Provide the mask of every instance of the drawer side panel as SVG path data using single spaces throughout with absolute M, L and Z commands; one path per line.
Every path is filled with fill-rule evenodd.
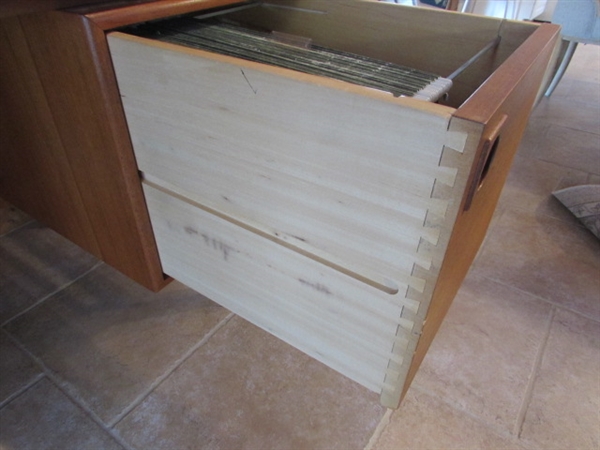
M 375 392 L 380 392 L 403 307 L 402 295 L 391 296 L 244 229 L 232 224 L 146 182 L 144 189 L 164 269 L 175 278 L 264 329 Z

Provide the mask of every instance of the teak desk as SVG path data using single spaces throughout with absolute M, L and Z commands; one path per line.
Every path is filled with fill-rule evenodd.
M 383 405 L 397 407 L 424 356 L 483 239 L 529 115 L 547 79 L 559 35 L 558 27 L 356 0 L 270 0 L 262 2 L 238 2 L 234 0 L 168 0 L 145 2 L 129 2 L 9 17 L 1 20 L 0 59 L 2 153 L 0 163 L 0 195 L 148 288 L 158 290 L 166 283 L 163 271 L 379 394 Z M 481 56 L 455 77 L 447 99 L 437 103 L 405 98 L 343 82 L 135 36 L 123 27 L 188 13 L 217 15 L 247 26 L 309 38 L 316 44 L 448 76 L 479 52 Z

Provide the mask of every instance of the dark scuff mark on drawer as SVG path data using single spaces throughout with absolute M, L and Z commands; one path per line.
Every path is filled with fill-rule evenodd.
M 316 283 L 305 280 L 301 278 L 298 278 L 299 282 L 304 285 L 312 288 L 321 293 L 323 293 L 327 295 L 332 295 L 332 293 L 327 286 L 320 283 Z
M 184 231 L 188 234 L 192 235 L 196 235 L 199 234 L 197 230 L 189 226 L 185 226 L 184 229 Z
M 206 245 L 213 248 L 215 250 L 222 252 L 223 258 L 226 261 L 228 261 L 228 258 L 231 252 L 236 250 L 234 248 L 215 238 L 213 238 L 206 234 L 202 233 L 202 236 Z
M 193 227 L 189 226 L 185 226 L 184 231 L 189 235 L 200 235 L 203 239 L 205 245 L 209 247 L 222 253 L 223 259 L 228 262 L 229 255 L 236 250 L 232 247 L 218 239 L 212 237 L 205 233 L 201 233 Z

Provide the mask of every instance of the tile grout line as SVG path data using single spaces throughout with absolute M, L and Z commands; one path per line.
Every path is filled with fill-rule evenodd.
M 524 420 L 528 405 L 533 393 L 533 383 L 539 369 L 553 322 L 556 312 L 560 310 L 568 311 L 582 318 L 596 322 L 600 321 L 587 316 L 582 313 L 553 302 L 542 297 L 506 283 L 500 280 L 497 280 L 484 275 L 483 278 L 487 279 L 493 282 L 525 294 L 535 300 L 540 301 L 550 306 L 550 313 L 539 348 L 534 359 L 533 370 L 526 388 L 524 402 L 521 406 L 517 415 L 516 424 L 513 430 L 506 430 L 500 429 L 489 423 L 483 420 L 478 416 L 458 407 L 454 404 L 448 401 L 444 397 L 431 396 L 429 392 L 415 383 L 410 387 L 416 391 L 433 398 L 460 413 L 474 420 L 495 434 L 502 437 L 513 441 L 526 448 L 530 448 L 524 443 L 520 441 L 520 429 Z M 375 437 L 375 433 L 364 450 L 372 450 L 377 441 L 372 442 Z
M 548 124 L 552 127 L 560 127 L 574 132 L 590 134 L 596 136 L 600 136 L 600 133 L 597 132 L 589 129 L 575 128 L 572 126 L 570 126 L 562 124 L 556 124 L 551 122 Z M 589 104 L 588 102 L 572 102 L 574 103 L 578 103 Z M 546 119 L 537 119 L 539 120 L 543 120 L 544 122 L 548 122 L 548 120 Z
M 582 230 L 589 231 L 575 216 L 572 216 L 573 219 L 565 219 L 557 217 L 542 211 L 543 212 L 536 213 L 546 219 L 557 221 L 570 226 L 576 226 Z M 512 211 L 519 212 L 527 214 L 531 214 L 531 211 L 526 208 L 517 205 L 517 206 L 506 207 L 505 211 Z M 550 193 L 545 200 L 551 199 L 555 199 L 552 201 L 556 201 L 565 212 L 571 214 L 568 209 L 563 205 Z
M 497 228 L 501 218 L 506 214 L 508 208 L 501 206 L 497 206 L 497 208 L 490 219 L 487 230 L 485 234 L 478 250 L 467 272 L 466 278 L 471 270 L 471 268 L 474 268 L 479 260 L 480 260 L 485 248 L 494 229 Z
M 48 369 L 46 375 L 61 392 L 72 402 L 85 412 L 91 419 L 94 422 L 106 433 L 126 450 L 133 450 L 133 448 L 110 428 L 103 421 L 84 401 L 77 398 L 68 391 L 70 390 L 66 387 L 67 382 L 62 380 L 56 375 Z
M 84 412 L 99 428 L 110 436 L 114 440 L 127 450 L 133 450 L 130 446 L 111 430 L 93 410 L 83 400 L 79 399 L 69 391 L 67 382 L 63 380 L 49 368 L 45 364 L 42 360 L 26 348 L 18 339 L 13 336 L 6 330 L 2 330 L 14 344 L 16 346 L 27 355 L 41 368 L 43 372 L 36 383 L 40 381 L 45 377 L 72 403 Z
M 503 439 L 510 441 L 519 447 L 519 449 L 528 450 L 540 450 L 536 446 L 532 447 L 529 443 L 521 441 L 518 436 L 514 435 L 508 428 L 500 428 L 495 425 L 488 422 L 477 415 L 450 402 L 443 397 L 433 395 L 425 389 L 418 386 L 411 386 L 411 388 L 423 395 L 427 396 L 436 401 L 448 407 L 462 415 L 472 420 L 493 434 Z M 372 450 L 366 448 L 363 450 Z
M 2 403 L 2 407 L 25 392 L 45 377 L 71 401 L 85 413 L 106 433 L 126 450 L 132 450 L 131 446 L 120 437 L 113 429 L 116 424 L 142 401 L 175 370 L 182 364 L 199 348 L 203 345 L 236 314 L 231 312 L 212 329 L 195 345 L 178 360 L 140 396 L 114 419 L 106 424 L 93 410 L 90 406 L 70 392 L 68 383 L 46 366 L 43 361 L 28 350 L 24 345 L 8 332 L 5 327 L 17 319 L 38 306 L 59 292 L 75 283 L 103 265 L 103 261 L 99 261 L 77 277 L 62 285 L 22 311 L 0 324 L 0 328 L 18 348 L 24 352 L 42 369 L 42 373 L 38 375 L 32 383 L 7 399 Z
M 381 436 L 391 421 L 391 417 L 394 411 L 388 408 L 380 420 L 378 424 L 370 438 L 367 444 L 364 448 L 364 450 L 373 450 L 375 447 Z
M 525 294 L 543 302 L 559 310 L 565 311 L 576 315 L 581 318 L 592 321 L 593 322 L 600 323 L 600 318 L 596 318 L 589 316 L 582 312 L 576 310 L 572 308 L 567 307 L 561 304 L 545 298 L 537 294 L 532 293 L 503 281 L 483 275 L 482 277 L 501 285 L 518 291 L 521 293 Z
M 0 409 L 7 405 L 7 404 L 24 393 L 32 387 L 43 378 L 44 378 L 45 374 L 44 366 L 39 363 L 30 353 L 23 348 L 22 344 L 5 329 L 0 328 L 0 333 L 3 333 L 12 344 L 16 346 L 19 350 L 24 351 L 27 356 L 31 358 L 41 371 L 41 373 L 37 374 L 33 379 L 23 387 L 5 399 L 4 401 L 0 402 Z
M 591 233 L 585 225 L 570 212 L 568 208 L 560 203 L 561 202 L 557 199 L 550 193 L 547 198 L 555 202 L 562 208 L 565 213 L 569 213 L 564 217 L 566 218 L 557 217 L 542 211 L 543 212 L 537 213 L 544 218 L 553 220 L 561 222 L 568 225 L 572 227 L 577 227 L 580 229 L 587 231 Z M 527 212 L 527 211 L 516 206 L 515 209 L 520 211 Z M 558 186 L 552 190 L 554 191 L 559 190 Z
M 425 395 L 437 402 L 441 403 L 456 412 L 472 420 L 483 427 L 487 430 L 495 435 L 507 440 L 517 442 L 518 438 L 512 434 L 510 430 L 498 427 L 493 424 L 488 422 L 478 415 L 458 406 L 442 396 L 436 396 L 432 394 L 424 388 L 417 385 L 412 385 L 410 389 L 412 389 L 422 395 Z
M 230 312 L 227 316 L 216 325 L 197 343 L 192 347 L 181 357 L 177 360 L 144 391 L 116 416 L 106 424 L 110 429 L 114 429 L 128 414 L 140 404 L 161 384 L 178 368 L 186 361 L 201 347 L 208 342 L 210 338 L 229 322 L 235 315 L 234 313 Z
M 8 319 L 4 322 L 0 324 L 0 327 L 3 328 L 12 322 L 25 314 L 38 306 L 54 295 L 67 288 L 87 275 L 102 265 L 103 261 L 99 261 L 89 269 L 84 272 L 72 280 L 62 285 L 46 295 L 25 309 L 21 311 L 12 317 Z
M 545 354 L 554 320 L 556 315 L 557 307 L 553 306 L 547 322 L 542 342 L 541 342 L 535 357 L 533 363 L 528 381 L 519 411 L 517 415 L 513 429 L 513 434 L 520 439 L 527 412 L 533 397 L 534 386 L 539 374 L 543 358 Z
M 31 219 L 17 227 L 5 233 L 0 235 L 0 238 L 8 237 L 11 234 L 21 229 L 35 221 L 33 218 Z
M 46 376 L 43 371 L 38 374 L 24 386 L 17 390 L 17 391 L 10 395 L 4 400 L 0 402 L 0 410 L 30 389 Z

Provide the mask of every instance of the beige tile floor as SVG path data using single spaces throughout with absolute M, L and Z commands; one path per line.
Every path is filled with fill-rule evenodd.
M 384 410 L 374 395 L 176 282 L 157 295 L 149 293 L 7 204 L 0 205 L 0 450 L 81 449 L 342 449 L 390 450 L 395 449 L 600 449 L 600 243 L 574 220 L 549 194 L 556 188 L 591 182 L 600 183 L 600 47 L 581 46 L 557 91 L 536 108 L 484 244 L 400 410 Z

